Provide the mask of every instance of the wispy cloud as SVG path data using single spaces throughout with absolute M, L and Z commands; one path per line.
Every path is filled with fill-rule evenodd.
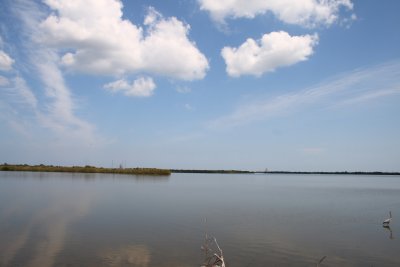
M 25 57 L 17 57 L 27 59 L 23 62 L 12 61 L 10 72 L 7 78 L 4 77 L 2 83 L 3 87 L 2 94 L 6 96 L 1 102 L 2 110 L 8 114 L 1 117 L 14 129 L 21 133 L 29 133 L 29 129 L 38 126 L 49 129 L 60 137 L 74 138 L 80 140 L 84 143 L 99 141 L 99 137 L 96 135 L 94 126 L 90 123 L 78 117 L 75 113 L 77 106 L 70 89 L 66 84 L 63 74 L 59 66 L 60 59 L 56 50 L 40 42 L 38 38 L 41 34 L 39 25 L 46 15 L 42 10 L 42 6 L 32 1 L 20 0 L 10 3 L 10 10 L 19 20 L 21 31 L 18 36 L 24 40 L 22 52 Z M 24 74 L 33 75 L 37 77 L 43 87 L 31 88 L 24 79 Z M 19 70 L 19 66 L 29 66 L 23 70 Z M 41 92 L 39 88 L 45 89 Z
M 26 137 L 30 136 L 29 135 L 29 129 L 32 125 L 31 121 L 32 117 L 37 118 L 39 113 L 38 106 L 38 102 L 36 97 L 31 90 L 22 77 L 17 76 L 8 80 L 7 86 L 2 88 L 1 93 L 2 98 L 0 101 L 0 109 L 1 113 L 0 118 L 4 120 L 8 125 L 12 129 L 16 132 Z M 20 115 L 22 114 L 28 114 L 26 115 Z
M 16 95 L 16 101 L 20 101 L 22 105 L 23 104 L 26 104 L 32 109 L 36 111 L 38 102 L 36 97 L 31 90 L 22 77 L 16 76 L 13 80 L 13 88 L 14 92 Z
M 183 94 L 187 94 L 191 92 L 191 88 L 186 86 L 178 86 L 176 89 L 177 92 Z
M 189 111 L 194 111 L 195 109 L 191 104 L 187 103 L 184 105 L 184 108 Z
M 0 75 L 0 87 L 7 86 L 8 86 L 10 82 L 9 83 L 9 79 L 5 77 Z
M 0 50 L 0 70 L 5 71 L 11 70 L 12 66 L 14 62 L 14 60 L 6 53 L 2 50 Z
M 338 103 L 338 105 L 344 105 L 357 104 L 372 100 L 378 98 L 386 97 L 391 95 L 400 94 L 400 85 L 395 85 L 397 86 L 393 88 L 383 89 L 378 91 L 370 92 L 366 92 L 363 94 L 354 97 L 349 99 L 343 100 L 344 101 Z
M 253 102 L 247 103 L 238 107 L 229 114 L 215 119 L 207 123 L 207 128 L 226 128 L 239 126 L 253 122 L 290 114 L 292 112 L 314 107 L 321 104 L 327 107 L 336 107 L 340 105 L 360 103 L 396 94 L 400 94 L 400 61 L 393 61 L 367 68 L 354 70 L 337 76 L 317 85 L 294 92 L 267 98 Z

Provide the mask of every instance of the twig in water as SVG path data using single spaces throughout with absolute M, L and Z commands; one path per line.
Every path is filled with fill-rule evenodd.
M 215 237 L 209 237 L 207 231 L 205 233 L 205 238 L 204 243 L 201 247 L 205 254 L 205 258 L 204 263 L 200 266 L 203 267 L 226 267 L 222 249 L 220 247 Z M 219 251 L 215 252 L 215 249 L 212 249 L 213 245 Z
M 317 267 L 321 266 L 320 265 L 324 260 L 327 256 L 323 256 L 319 261 L 317 264 Z

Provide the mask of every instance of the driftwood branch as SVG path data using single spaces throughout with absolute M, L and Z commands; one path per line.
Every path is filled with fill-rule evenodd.
M 320 264 L 324 261 L 327 256 L 323 256 L 319 261 L 317 264 L 317 267 L 320 267 Z
M 201 267 L 226 267 L 222 249 L 220 247 L 215 237 L 210 237 L 207 232 L 207 229 L 205 232 L 205 236 L 204 243 L 201 247 L 205 255 L 205 259 L 203 265 L 202 263 Z

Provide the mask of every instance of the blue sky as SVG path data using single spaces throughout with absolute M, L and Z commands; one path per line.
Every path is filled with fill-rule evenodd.
M 236 1 L 184 0 L 175 1 L 57 0 L 32 1 L 24 0 L 1 0 L 0 17 L 0 162 L 37 164 L 110 166 L 177 168 L 202 169 L 291 170 L 318 171 L 400 171 L 400 32 L 399 1 L 303 0 Z

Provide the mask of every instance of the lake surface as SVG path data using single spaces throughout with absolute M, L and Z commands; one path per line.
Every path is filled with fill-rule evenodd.
M 323 256 L 327 256 L 321 266 L 400 266 L 400 176 L 285 175 L 174 174 L 169 177 L 152 177 L 121 175 L 12 172 L 0 172 L 0 266 L 114 266 L 167 267 L 200 266 L 205 258 L 200 248 L 204 241 L 205 232 L 216 237 L 229 267 L 265 266 L 314 266 Z M 382 221 L 389 216 L 389 210 L 394 214 L 390 229 L 382 228 Z

